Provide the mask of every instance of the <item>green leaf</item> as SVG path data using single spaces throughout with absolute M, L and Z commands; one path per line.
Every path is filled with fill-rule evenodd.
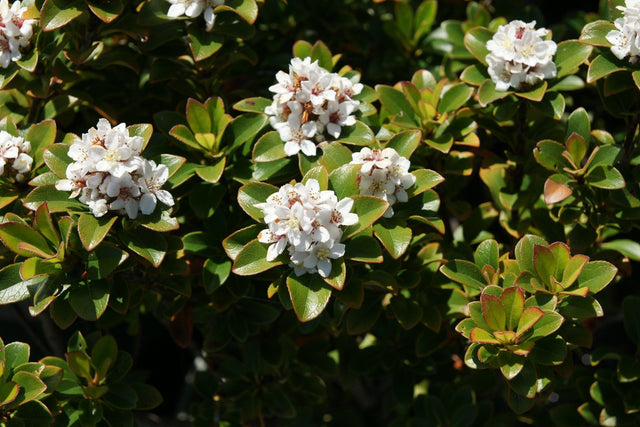
M 522 311 L 521 315 L 517 321 L 516 335 L 519 339 L 523 334 L 529 330 L 545 315 L 544 311 L 537 307 L 528 307 Z
M 401 156 L 409 159 L 413 153 L 420 145 L 422 138 L 422 133 L 418 130 L 407 130 L 396 134 L 391 138 L 389 140 L 385 146 L 385 148 L 392 148 Z
M 136 410 L 144 411 L 153 409 L 159 406 L 163 402 L 163 398 L 159 391 L 154 387 L 146 384 L 138 383 L 130 384 L 133 388 L 137 397 Z
M 473 56 L 484 65 L 487 67 L 486 56 L 490 53 L 486 46 L 487 42 L 493 37 L 493 32 L 483 27 L 476 27 L 468 30 L 464 37 L 464 45 Z
M 43 5 L 40 14 L 40 24 L 43 31 L 51 31 L 64 26 L 81 15 L 84 10 L 84 3 L 78 0 L 46 0 Z
M 621 173 L 617 169 L 612 166 L 597 165 L 589 170 L 585 177 L 586 182 L 591 186 L 604 189 L 611 190 L 624 188 L 626 185 L 625 181 Z
M 296 315 L 301 322 L 306 322 L 314 319 L 320 315 L 327 305 L 331 296 L 332 290 L 322 279 L 318 274 L 306 274 L 298 277 L 292 276 L 287 277 L 286 283 Z
M 9 304 L 24 300 L 31 296 L 29 289 L 30 287 L 36 288 L 48 280 L 48 276 L 34 277 L 24 281 L 20 275 L 21 263 L 17 263 L 6 266 L 0 270 L 0 304 Z
M 379 263 L 383 261 L 382 251 L 377 240 L 370 236 L 364 235 L 358 235 L 345 242 L 345 258 L 356 261 L 370 263 Z
M 521 270 L 533 273 L 535 272 L 534 261 L 533 263 L 534 255 L 534 245 L 548 246 L 548 243 L 540 237 L 533 235 L 526 235 L 520 239 L 516 245 L 515 251 L 516 259 Z
M 554 335 L 539 340 L 535 344 L 529 356 L 536 363 L 546 365 L 558 365 L 564 362 L 568 351 L 567 348 L 567 344 L 564 338 L 558 335 Z
M 203 267 L 202 276 L 203 287 L 208 295 L 224 284 L 231 272 L 232 266 L 232 262 L 228 260 L 221 262 L 215 262 L 210 259 L 205 260 Z
M 601 248 L 616 251 L 632 260 L 636 261 L 640 261 L 640 243 L 633 240 L 627 239 L 619 239 L 611 241 L 601 244 Z
M 306 58 L 311 56 L 311 52 L 312 46 L 310 43 L 303 40 L 299 40 L 294 43 L 293 50 L 293 56 L 302 59 Z
M 393 116 L 399 116 L 408 119 L 417 129 L 418 125 L 416 115 L 413 109 L 402 92 L 390 86 L 382 85 L 377 85 L 375 88 L 383 107 Z
M 69 148 L 68 144 L 54 144 L 49 146 L 48 146 L 43 155 L 43 159 L 51 171 L 55 173 L 60 178 L 65 179 L 67 166 L 74 161 L 67 155 Z
M 474 343 L 491 344 L 496 344 L 498 345 L 503 344 L 495 338 L 491 333 L 485 330 L 478 327 L 475 327 L 470 331 L 469 336 L 470 341 Z
M 582 43 L 576 40 L 567 40 L 558 44 L 554 62 L 557 68 L 557 73 L 556 78 L 561 78 L 569 74 L 573 74 L 577 71 L 578 67 L 584 63 L 588 58 L 594 48 L 587 44 Z
M 335 141 L 336 142 L 322 142 L 319 146 L 322 150 L 323 154 L 319 162 L 322 165 L 326 168 L 329 173 L 342 166 L 348 164 L 352 159 L 352 151 L 339 142 Z
M 579 41 L 590 45 L 597 46 L 610 47 L 611 43 L 605 38 L 611 30 L 615 30 L 616 28 L 613 22 L 602 20 L 596 20 L 598 21 L 591 22 L 585 25 L 582 29 Z
M 533 263 L 535 271 L 540 279 L 548 286 L 552 284 L 556 269 L 556 260 L 551 250 L 547 246 L 539 245 L 534 245 L 533 250 Z
M 333 67 L 332 55 L 326 44 L 318 40 L 312 47 L 310 52 L 311 60 L 314 61 L 318 60 L 318 65 L 328 71 L 332 71 Z
M 10 250 L 24 257 L 30 257 L 36 255 L 45 258 L 56 255 L 49 247 L 48 243 L 42 235 L 27 225 L 16 222 L 5 222 L 0 225 L 0 241 Z
M 320 165 L 312 168 L 306 172 L 301 182 L 306 185 L 307 182 L 311 179 L 318 181 L 320 190 L 323 191 L 328 189 L 328 171 L 324 166 Z
M 471 87 L 463 83 L 459 83 L 450 87 L 442 96 L 437 107 L 437 111 L 441 114 L 454 112 L 462 107 L 470 99 L 474 89 Z
M 214 164 L 209 166 L 205 166 L 199 167 L 195 169 L 196 174 L 203 180 L 211 184 L 215 184 L 219 181 L 223 174 L 225 168 L 226 162 L 226 158 L 222 156 L 222 158 L 214 160 Z
M 18 395 L 20 388 L 17 383 L 9 382 L 4 383 L 0 384 L 0 406 L 4 407 L 8 405 L 15 400 Z
M 270 131 L 263 135 L 255 144 L 252 153 L 252 159 L 256 162 L 269 162 L 287 157 L 287 155 L 284 149 L 284 144 L 277 131 Z
M 36 211 L 34 217 L 33 223 L 34 227 L 40 233 L 51 243 L 57 246 L 60 242 L 60 236 L 57 229 L 54 225 L 46 203 L 43 203 Z
M 253 113 L 259 113 L 264 114 L 265 108 L 272 105 L 273 101 L 269 99 L 262 97 L 252 97 L 250 98 L 246 98 L 240 101 L 236 102 L 233 106 L 234 109 L 239 111 Z
M 223 240 L 222 245 L 228 257 L 234 260 L 245 245 L 255 238 L 259 232 L 265 226 L 257 224 L 255 224 L 236 231 Z M 186 242 L 185 245 L 185 250 L 186 249 Z
M 270 184 L 255 182 L 249 182 L 241 187 L 238 191 L 238 202 L 243 210 L 252 218 L 260 223 L 264 216 L 262 210 L 254 205 L 266 202 L 267 198 L 272 194 L 278 191 L 278 188 Z
M 410 172 L 416 177 L 416 181 L 413 186 L 409 187 L 407 190 L 408 197 L 411 198 L 426 191 L 426 190 L 430 189 L 444 181 L 444 177 L 439 174 L 438 173 L 428 169 L 420 169 Z
M 346 266 L 344 261 L 341 257 L 340 259 L 336 259 L 331 262 L 332 268 L 330 274 L 324 279 L 325 283 L 329 284 L 333 288 L 339 291 L 343 289 L 345 283 L 346 277 Z
M 284 256 L 281 256 L 272 261 L 267 261 L 267 256 L 268 244 L 261 243 L 256 238 L 244 246 L 237 254 L 235 258 L 232 270 L 235 274 L 242 276 L 258 274 L 274 267 L 285 263 Z
M 24 371 L 20 371 L 15 373 L 11 379 L 12 381 L 20 386 L 20 390 L 18 395 L 12 404 L 16 406 L 21 405 L 37 398 L 46 390 L 46 386 L 38 376 L 33 373 Z
M 358 223 L 345 227 L 344 232 L 345 239 L 347 239 L 359 233 L 370 226 L 382 216 L 389 206 L 387 202 L 377 197 L 361 195 L 355 195 L 351 196 L 354 202 L 351 212 L 358 214 Z
M 373 229 L 375 235 L 394 259 L 397 259 L 405 253 L 409 246 L 412 236 L 412 232 L 411 228 L 404 226 L 405 222 L 400 220 L 392 221 L 391 220 L 387 221 L 386 220 L 374 224 Z
M 392 298 L 390 302 L 390 307 L 399 324 L 406 330 L 412 329 L 414 327 L 419 323 L 423 315 L 423 311 L 418 302 L 414 299 L 408 299 L 400 295 L 399 295 Z
M 118 350 L 116 341 L 112 335 L 105 335 L 96 342 L 91 351 L 91 361 L 96 370 L 96 374 L 98 379 L 106 378 L 107 373 L 112 364 L 114 363 L 117 358 Z
M 351 145 L 364 146 L 372 145 L 375 141 L 375 137 L 373 132 L 367 125 L 360 121 L 356 121 L 355 125 L 342 127 L 342 128 L 338 142 Z
M 187 102 L 186 111 L 186 115 L 187 121 L 191 130 L 194 134 L 201 133 L 208 133 L 212 132 L 212 121 L 208 111 L 203 104 L 191 98 L 189 98 Z
M 124 9 L 124 4 L 122 0 L 113 0 L 106 2 L 95 0 L 86 0 L 89 7 L 94 14 L 104 22 L 108 24 L 117 18 L 121 14 Z
M 78 220 L 78 233 L 81 241 L 84 247 L 87 251 L 91 251 L 99 245 L 105 237 L 117 219 L 117 216 L 108 217 L 108 216 L 97 218 L 92 214 L 81 214 Z
M 361 166 L 357 164 L 346 164 L 332 171 L 329 176 L 329 179 L 331 186 L 339 200 L 344 198 L 360 194 L 359 193 L 358 179 L 357 179 Z
M 101 317 L 108 305 L 110 288 L 108 282 L 103 280 L 95 280 L 75 285 L 69 290 L 69 303 L 78 316 L 85 320 L 94 321 Z
M 543 99 L 547 89 L 548 84 L 545 80 L 541 84 L 537 85 L 533 88 L 528 90 L 522 91 L 518 91 L 514 92 L 516 96 L 537 102 L 541 101 Z
M 182 124 L 178 124 L 171 128 L 169 134 L 189 147 L 202 151 L 204 147 L 196 140 L 194 135 L 192 131 L 186 126 Z
M 552 311 L 548 311 L 533 325 L 531 334 L 528 338 L 528 340 L 535 340 L 550 335 L 559 329 L 565 319 L 558 313 Z M 535 318 L 535 313 L 531 310 L 531 317 Z M 535 307 L 528 307 L 525 311 L 531 308 L 537 308 Z M 527 323 L 524 321 L 523 326 Z
M 205 31 L 196 25 L 191 25 L 187 27 L 189 38 L 191 52 L 196 62 L 199 62 L 212 56 L 222 48 L 225 39 L 223 35 L 215 32 L 209 32 Z
M 159 267 L 163 260 L 167 252 L 167 240 L 160 234 L 154 231 L 143 228 L 139 228 L 134 232 L 124 231 L 119 234 L 121 240 L 125 247 L 128 247 L 143 258 L 150 262 L 155 267 Z
M 598 56 L 590 63 L 587 74 L 587 83 L 592 83 L 610 74 L 624 70 L 618 66 L 615 60 L 612 56 L 602 54 Z
M 460 76 L 460 80 L 468 84 L 475 86 L 480 86 L 485 80 L 489 78 L 488 74 L 485 68 L 476 64 L 473 64 L 464 69 Z
M 76 199 L 70 199 L 69 197 L 70 193 L 57 190 L 53 184 L 49 185 L 44 185 L 34 188 L 23 200 L 23 205 L 28 209 L 36 211 L 44 202 L 46 202 L 50 213 L 65 212 L 82 212 L 87 210 L 87 207 L 81 203 Z
M 478 101 L 483 108 L 494 101 L 504 98 L 514 92 L 510 91 L 497 91 L 495 84 L 491 79 L 486 79 L 480 86 L 478 90 Z
M 88 254 L 87 265 L 87 269 L 88 277 L 92 279 L 101 279 L 106 278 L 121 264 L 127 259 L 129 255 L 127 252 L 109 244 L 104 244 L 97 247 L 91 252 Z
M 524 366 L 525 358 L 523 357 L 507 351 L 501 351 L 498 355 L 498 364 L 500 365 L 500 369 L 503 375 L 506 379 L 511 380 L 519 374 L 523 370 Z
M 486 240 L 479 244 L 474 253 L 474 260 L 476 265 L 481 268 L 487 265 L 491 266 L 495 270 L 497 271 L 499 267 L 499 252 L 498 243 L 494 240 Z
M 485 322 L 493 331 L 505 331 L 506 317 L 505 307 L 500 299 L 484 292 L 481 296 L 482 312 Z
M 487 284 L 480 268 L 475 264 L 471 262 L 463 260 L 454 260 L 448 262 L 439 269 L 445 276 L 454 281 L 472 289 L 481 291 Z
M 265 127 L 268 122 L 268 116 L 261 114 L 241 114 L 233 119 L 226 128 L 224 135 L 224 141 L 231 141 L 226 144 L 230 146 L 229 151 L 237 148 L 256 135 Z
M 591 123 L 588 112 L 584 108 L 580 107 L 571 113 L 567 121 L 567 129 L 566 134 L 568 140 L 571 140 L 571 136 L 575 133 L 583 138 L 585 142 L 589 142 L 591 138 L 590 134 L 591 130 Z
M 522 289 L 517 286 L 512 286 L 504 290 L 500 298 L 505 310 L 505 324 L 507 330 L 516 330 L 523 314 L 525 299 Z

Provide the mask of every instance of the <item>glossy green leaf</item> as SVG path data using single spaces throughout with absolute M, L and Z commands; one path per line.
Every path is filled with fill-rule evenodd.
M 586 182 L 591 186 L 608 190 L 612 190 L 624 188 L 626 185 L 625 181 L 621 173 L 615 168 L 611 166 L 605 166 L 599 165 L 591 168 L 585 177 Z
M 310 54 L 312 61 L 318 61 L 318 65 L 328 71 L 332 71 L 333 67 L 332 55 L 326 44 L 318 40 L 311 48 Z
M 415 113 L 402 92 L 390 86 L 382 85 L 377 85 L 375 88 L 379 96 L 380 101 L 385 109 L 393 116 L 397 115 L 407 119 L 417 127 L 418 125 Z
M 498 243 L 494 240 L 486 240 L 479 244 L 474 253 L 474 258 L 475 264 L 481 268 L 487 265 L 493 267 L 496 271 L 499 267 L 499 252 Z
M 581 43 L 576 40 L 567 40 L 558 44 L 554 62 L 557 68 L 557 73 L 556 78 L 561 78 L 569 74 L 575 73 L 580 65 L 581 65 L 587 60 L 593 49 L 593 47 L 587 44 Z
M 336 259 L 331 262 L 332 268 L 330 274 L 323 280 L 333 288 L 339 291 L 343 289 L 345 283 L 346 277 L 346 266 L 344 261 L 341 257 L 340 259 Z
M 43 258 L 54 255 L 54 253 L 43 236 L 32 228 L 24 224 L 16 222 L 5 222 L 0 225 L 0 240 L 7 248 L 21 256 L 30 257 L 34 254 Z
M 41 12 L 40 23 L 43 31 L 51 31 L 64 26 L 81 15 L 83 13 L 84 3 L 77 0 L 46 0 L 42 6 Z
M 14 405 L 19 404 L 23 404 L 37 398 L 46 390 L 46 386 L 44 383 L 36 374 L 24 371 L 20 371 L 15 373 L 11 379 L 12 381 L 20 386 L 20 391 L 16 399 L 12 402 Z
M 115 20 L 124 10 L 125 4 L 122 0 L 111 0 L 107 2 L 96 0 L 87 0 L 88 5 L 92 12 L 101 20 L 106 23 L 109 23 Z
M 216 184 L 221 179 L 226 165 L 226 161 L 224 157 L 214 160 L 212 165 L 199 167 L 195 169 L 196 174 L 204 181 L 212 184 Z
M 87 268 L 88 277 L 94 279 L 101 279 L 106 278 L 121 264 L 127 259 L 129 255 L 127 252 L 109 244 L 104 244 L 97 247 L 91 252 L 88 254 L 87 265 L 86 270 Z
M 205 31 L 196 25 L 190 25 L 188 28 L 190 46 L 193 57 L 196 61 L 201 61 L 210 57 L 220 50 L 224 43 L 224 37 L 218 33 Z
M 249 98 L 246 98 L 234 104 L 233 107 L 236 110 L 244 112 L 255 113 L 259 113 L 264 114 L 265 108 L 272 105 L 273 101 L 269 99 L 262 97 L 253 97 Z
M 84 320 L 94 321 L 101 317 L 108 305 L 110 293 L 108 282 L 101 280 L 93 280 L 85 283 L 76 285 L 69 290 L 69 302 L 74 311 Z
M 262 210 L 254 205 L 266 202 L 268 196 L 278 191 L 278 188 L 270 184 L 255 182 L 251 182 L 242 186 L 238 191 L 238 201 L 242 209 L 251 217 L 255 220 L 261 222 L 264 216 Z
M 503 351 L 498 354 L 498 362 L 500 366 L 500 369 L 503 375 L 506 379 L 511 380 L 519 374 L 520 374 L 524 367 L 525 358 L 523 357 L 507 351 Z
M 373 229 L 375 236 L 378 238 L 392 258 L 397 259 L 405 253 L 409 246 L 412 236 L 412 232 L 411 228 L 405 226 L 403 221 L 382 221 L 374 224 Z
M 329 176 L 331 186 L 339 200 L 346 197 L 350 197 L 359 194 L 358 175 L 361 165 L 353 164 L 346 164 L 332 171 Z
M 389 140 L 385 146 L 385 148 L 392 148 L 401 156 L 409 159 L 413 153 L 420 145 L 422 137 L 422 133 L 418 130 L 407 130 L 396 134 L 391 138 Z
M 236 231 L 223 240 L 222 245 L 228 257 L 235 261 L 237 255 L 247 243 L 256 238 L 260 230 L 261 230 L 265 227 L 259 224 L 255 224 Z M 187 246 L 185 242 L 185 250 Z
M 612 21 L 598 20 L 593 22 L 587 23 L 583 28 L 579 40 L 590 45 L 599 46 L 610 47 L 611 43 L 605 38 L 611 30 L 615 30 L 616 28 Z
M 485 80 L 489 78 L 488 74 L 485 67 L 475 64 L 471 65 L 464 69 L 460 76 L 460 80 L 468 84 L 475 86 L 480 86 Z
M 531 335 L 527 339 L 532 340 L 539 339 L 543 337 L 548 336 L 558 330 L 564 321 L 564 319 L 559 313 L 548 311 L 533 324 Z M 529 320 L 537 318 L 537 314 L 532 310 L 530 315 Z M 530 308 L 535 309 L 535 307 L 530 307 L 525 309 L 525 313 Z M 525 325 L 523 322 L 523 329 Z
M 592 83 L 608 75 L 622 70 L 617 64 L 613 56 L 605 55 L 603 54 L 598 56 L 590 63 L 587 74 L 587 83 Z
M 351 196 L 354 202 L 351 212 L 358 214 L 358 223 L 345 227 L 343 236 L 347 239 L 359 233 L 370 226 L 382 216 L 389 206 L 387 202 L 377 197 L 360 195 Z
M 269 245 L 262 243 L 255 239 L 246 244 L 236 255 L 232 270 L 236 274 L 241 276 L 254 275 L 263 272 L 274 267 L 285 263 L 284 256 L 281 256 L 272 261 L 267 261 L 267 250 Z
M 262 136 L 255 144 L 252 153 L 252 159 L 256 162 L 269 162 L 287 157 L 287 155 L 284 149 L 284 144 L 277 131 L 270 131 Z
M 140 256 L 148 261 L 155 267 L 159 267 L 163 260 L 167 252 L 167 240 L 160 234 L 154 231 L 143 228 L 139 228 L 134 232 L 125 231 L 118 234 L 123 244 Z
M 355 125 L 349 126 L 343 126 L 338 141 L 345 144 L 361 146 L 367 146 L 372 145 L 375 141 L 375 137 L 373 132 L 367 125 L 360 121 L 356 121 Z
M 486 282 L 479 267 L 475 264 L 464 260 L 453 260 L 442 266 L 440 270 L 445 276 L 454 281 L 472 289 L 481 290 L 486 286 Z
M 115 222 L 117 218 L 116 216 L 106 216 L 97 218 L 92 214 L 82 214 L 78 219 L 78 233 L 81 241 L 84 247 L 87 251 L 91 251 L 101 243 Z
M 81 203 L 76 199 L 69 199 L 70 193 L 68 192 L 57 190 L 54 185 L 43 185 L 35 188 L 23 199 L 23 203 L 26 208 L 36 211 L 35 210 L 46 201 L 50 213 L 65 212 L 82 212 L 87 210 L 87 207 Z
M 516 286 L 506 288 L 502 293 L 500 299 L 504 307 L 506 317 L 505 318 L 505 325 L 507 330 L 516 330 L 520 320 L 521 320 L 524 309 L 525 298 L 522 289 Z
M 468 30 L 464 37 L 464 45 L 473 56 L 484 65 L 487 66 L 486 56 L 490 53 L 486 46 L 487 42 L 493 37 L 493 32 L 483 27 L 476 27 Z
M 358 235 L 345 242 L 345 258 L 360 262 L 373 263 L 379 263 L 383 261 L 382 251 L 377 240 L 370 236 L 362 235 Z
M 423 314 L 423 311 L 418 302 L 413 299 L 408 299 L 399 295 L 400 296 L 393 297 L 390 302 L 390 307 L 393 314 L 399 323 L 406 331 L 416 326 L 421 319 Z
M 504 98 L 514 92 L 508 91 L 501 91 L 497 90 L 495 84 L 491 79 L 486 79 L 480 86 L 478 90 L 478 100 L 481 106 L 486 106 L 494 101 Z
M 505 307 L 500 299 L 484 292 L 481 296 L 482 314 L 486 324 L 494 331 L 505 331 L 506 317 Z
M 499 345 L 502 343 L 496 339 L 491 333 L 485 330 L 478 327 L 475 327 L 470 331 L 469 336 L 470 341 L 474 343 L 489 344 L 494 344 Z
M 437 107 L 437 111 L 442 114 L 454 112 L 464 106 L 474 92 L 473 88 L 463 83 L 459 83 L 450 87 L 443 94 Z
M 306 322 L 314 319 L 320 315 L 327 305 L 331 296 L 331 287 L 323 281 L 319 275 L 315 274 L 306 274 L 301 276 L 289 276 L 286 281 L 293 307 L 298 319 L 302 322 Z

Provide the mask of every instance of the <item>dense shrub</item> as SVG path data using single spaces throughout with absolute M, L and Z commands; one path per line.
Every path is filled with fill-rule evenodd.
M 0 423 L 7 426 L 168 424 L 176 419 L 195 425 L 512 425 L 518 423 L 568 425 L 638 425 L 639 392 L 640 297 L 635 287 L 640 213 L 640 97 L 640 1 L 610 0 L 581 11 L 545 2 L 366 0 L 296 2 L 279 0 L 1 0 L 0 5 L 0 301 L 5 322 L 0 343 Z

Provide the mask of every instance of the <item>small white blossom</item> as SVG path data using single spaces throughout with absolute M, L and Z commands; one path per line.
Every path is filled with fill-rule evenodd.
M 319 66 L 317 61 L 312 62 L 308 56 L 303 60 L 299 58 L 292 58 L 288 74 L 280 70 L 276 75 L 277 83 L 268 89 L 274 93 L 272 104 L 264 109 L 269 118 L 271 126 L 278 131 L 280 137 L 285 143 L 285 151 L 288 156 L 296 155 L 300 151 L 307 156 L 316 155 L 316 144 L 325 141 L 329 136 L 335 139 L 339 138 L 343 126 L 353 126 L 356 121 L 354 114 L 359 106 L 359 101 L 352 99 L 362 91 L 363 85 L 334 73 L 330 73 Z
M 290 264 L 296 275 L 317 273 L 326 278 L 331 272 L 331 259 L 343 257 L 345 249 L 341 242 L 342 232 L 340 227 L 357 223 L 358 215 L 350 212 L 354 202 L 349 197 L 338 201 L 334 192 L 329 190 L 321 191 L 317 180 L 309 179 L 306 183 L 286 184 L 268 197 L 266 202 L 255 205 L 263 211 L 265 222 L 268 228 L 261 231 L 258 236 L 258 241 L 269 244 L 267 252 L 267 260 L 272 261 L 288 249 Z
M 401 156 L 392 148 L 386 148 L 381 150 L 365 147 L 358 153 L 353 153 L 351 164 L 357 164 L 361 165 L 358 175 L 359 192 L 363 195 L 369 195 L 381 198 L 392 205 L 398 202 L 405 202 L 409 199 L 406 190 L 414 184 L 416 180 L 415 176 L 409 172 L 410 164 L 409 160 Z M 384 214 L 383 217 L 393 217 L 394 211 L 390 206 Z
M 552 58 L 557 49 L 556 43 L 551 40 L 544 39 L 550 32 L 543 28 L 535 29 L 535 21 L 528 23 L 518 20 L 514 20 L 507 24 L 499 26 L 492 39 L 487 42 L 487 48 L 490 52 L 485 58 L 489 66 L 488 73 L 496 85 L 496 90 L 505 91 L 511 87 L 517 90 L 536 85 L 542 80 L 555 77 L 557 70 Z
M 619 59 L 623 59 L 628 56 L 630 63 L 637 63 L 640 57 L 640 39 L 639 35 L 640 27 L 640 0 L 625 0 L 625 6 L 616 7 L 623 12 L 623 16 L 615 20 L 614 23 L 616 30 L 612 30 L 607 34 L 606 39 L 612 44 L 611 49 L 612 53 Z
M 88 130 L 81 138 L 77 138 L 69 148 L 68 154 L 74 161 L 67 166 L 66 178 L 56 182 L 55 187 L 61 191 L 72 191 L 70 198 L 78 197 L 79 201 L 89 207 L 95 217 L 104 216 L 109 210 L 125 215 L 134 220 L 139 212 L 145 215 L 151 214 L 156 208 L 158 200 L 169 207 L 174 205 L 173 197 L 168 191 L 160 189 L 170 176 L 166 165 L 158 165 L 140 156 L 144 140 L 139 136 L 130 136 L 124 122 L 114 127 L 105 119 L 100 119 L 96 127 Z
M 214 8 L 224 4 L 224 0 L 167 0 L 171 5 L 167 12 L 167 16 L 171 18 L 177 18 L 183 15 L 190 18 L 196 18 L 203 14 L 206 26 L 206 31 L 211 31 L 215 22 Z
M 27 11 L 27 7 L 22 7 L 21 2 L 17 1 L 9 5 L 8 0 L 0 0 L 0 67 L 7 68 L 11 62 L 20 60 L 22 56 L 20 50 L 29 45 L 33 32 L 33 26 L 37 23 L 37 19 L 23 19 L 23 15 Z
M 33 159 L 29 154 L 31 151 L 31 145 L 29 141 L 25 141 L 22 137 L 13 136 L 4 130 L 0 132 L 0 176 L 12 176 L 17 182 L 22 182 L 30 171 L 33 163 Z

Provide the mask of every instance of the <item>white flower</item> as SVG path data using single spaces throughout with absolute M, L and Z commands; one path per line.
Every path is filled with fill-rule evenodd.
M 277 192 L 270 195 L 265 203 L 255 205 L 262 210 L 268 228 L 261 231 L 258 236 L 258 241 L 269 244 L 266 260 L 271 261 L 288 249 L 291 265 L 297 275 L 316 272 L 326 278 L 331 272 L 331 260 L 344 256 L 344 245 L 339 242 L 342 236 L 342 231 L 340 227 L 357 223 L 359 217 L 350 211 L 353 205 L 353 199 L 347 198 L 339 201 L 332 190 L 321 190 L 317 180 L 311 178 L 305 183 L 285 184 Z
M 606 39 L 612 44 L 611 49 L 612 53 L 619 59 L 623 59 L 628 56 L 630 63 L 636 63 L 640 57 L 640 38 L 638 34 L 640 30 L 640 1 L 636 0 L 625 0 L 625 6 L 617 6 L 623 12 L 623 16 L 615 20 L 614 23 L 616 30 L 612 30 L 607 34 Z
M 499 26 L 492 39 L 487 42 L 487 48 L 490 52 L 485 58 L 489 66 L 488 73 L 496 85 L 496 90 L 505 91 L 511 87 L 517 90 L 529 86 L 534 86 L 542 80 L 555 77 L 557 70 L 552 58 L 557 49 L 556 43 L 551 40 L 544 40 L 550 32 L 543 28 L 535 29 L 535 21 L 528 23 L 518 20 L 514 20 L 507 24 Z
M 381 150 L 365 147 L 358 153 L 353 153 L 351 164 L 357 164 L 361 165 L 358 175 L 359 192 L 363 195 L 370 195 L 383 199 L 393 206 L 397 201 L 405 202 L 409 199 L 406 190 L 414 184 L 416 180 L 415 176 L 409 172 L 410 164 L 409 160 L 401 156 L 392 148 L 386 148 Z M 394 212 L 390 205 L 383 216 L 388 217 L 393 216 Z
M 363 85 L 327 71 L 319 66 L 317 61 L 312 62 L 308 56 L 306 59 L 293 58 L 289 66 L 289 73 L 280 70 L 276 75 L 277 84 L 271 86 L 269 90 L 274 93 L 272 104 L 265 108 L 265 114 L 269 115 L 270 124 L 279 134 L 285 145 L 284 150 L 289 157 L 301 151 L 308 156 L 316 155 L 316 147 L 312 139 L 318 142 L 324 142 L 328 136 L 338 139 L 343 126 L 353 126 L 356 121 L 354 114 L 360 103 L 352 98 L 362 91 Z
M 224 4 L 224 0 L 167 0 L 171 5 L 166 15 L 171 18 L 177 18 L 183 15 L 193 19 L 204 13 L 204 18 L 206 26 L 206 31 L 211 31 L 215 21 L 215 15 L 213 9 L 218 6 Z
M 0 133 L 0 176 L 12 176 L 17 182 L 22 182 L 30 171 L 33 163 L 33 159 L 29 154 L 31 150 L 31 145 L 29 141 L 25 141 L 22 137 L 14 136 L 3 130 Z
M 169 169 L 164 165 L 159 165 L 140 156 L 144 140 L 139 136 L 130 136 L 124 122 L 114 127 L 105 119 L 100 119 L 96 127 L 89 130 L 73 142 L 68 151 L 69 156 L 75 161 L 68 165 L 66 171 L 66 178 L 56 182 L 55 187 L 61 191 L 72 191 L 70 198 L 78 197 L 80 202 L 87 205 L 95 216 L 102 216 L 109 210 L 124 214 L 134 220 L 139 212 L 145 215 L 150 214 L 155 210 L 158 200 L 169 207 L 174 205 L 174 199 L 169 192 L 161 188 L 169 176 Z
M 23 19 L 23 15 L 28 9 L 22 6 L 20 1 L 15 1 L 10 7 L 7 0 L 0 0 L 0 66 L 7 68 L 12 61 L 16 61 L 22 58 L 20 49 L 29 45 L 33 32 L 33 26 L 37 23 L 37 19 Z

